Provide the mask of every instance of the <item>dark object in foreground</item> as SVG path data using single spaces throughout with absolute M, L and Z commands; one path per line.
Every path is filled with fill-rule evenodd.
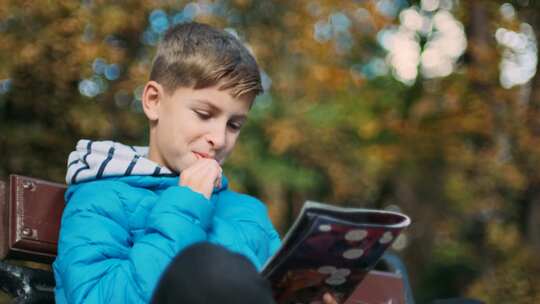
M 10 264 L 0 260 L 0 288 L 5 292 L 11 295 L 14 299 L 14 303 L 37 303 L 54 303 L 54 288 L 55 282 L 52 272 L 44 270 L 31 268 Z
M 261 277 L 252 263 L 242 255 L 234 253 L 220 246 L 208 243 L 198 243 L 187 248 L 177 255 L 168 267 L 159 282 L 151 302 L 153 304 L 168 304 L 183 303 L 190 304 L 223 303 L 252 304 L 250 303 L 271 304 L 275 303 L 272 297 L 272 291 L 268 282 Z

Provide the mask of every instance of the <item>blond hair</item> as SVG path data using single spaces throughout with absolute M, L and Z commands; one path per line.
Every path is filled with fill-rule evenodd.
M 181 87 L 187 87 L 195 89 L 207 88 L 217 85 L 220 90 L 229 90 L 234 97 L 239 97 L 247 94 L 254 97 L 263 91 L 261 84 L 259 68 L 254 58 L 244 46 L 232 35 L 224 31 L 216 29 L 204 24 L 192 22 L 176 25 L 167 31 L 159 45 L 153 63 L 149 79 L 160 83 L 169 94 Z

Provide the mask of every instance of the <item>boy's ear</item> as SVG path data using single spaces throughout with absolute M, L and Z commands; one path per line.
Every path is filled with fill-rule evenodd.
M 160 103 L 164 93 L 163 87 L 155 81 L 148 81 L 144 88 L 141 100 L 143 110 L 145 114 L 150 121 L 157 121 L 159 118 L 159 111 Z

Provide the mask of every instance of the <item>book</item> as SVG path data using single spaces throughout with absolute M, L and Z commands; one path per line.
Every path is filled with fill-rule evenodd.
M 306 201 L 299 215 L 283 239 L 282 245 L 275 255 L 270 258 L 263 268 L 261 273 L 271 284 L 275 300 L 279 304 L 319 303 L 324 293 L 331 292 L 340 304 L 348 299 L 369 271 L 374 267 L 385 251 L 396 239 L 402 230 L 411 224 L 410 217 L 397 212 L 369 209 L 339 207 L 311 201 Z

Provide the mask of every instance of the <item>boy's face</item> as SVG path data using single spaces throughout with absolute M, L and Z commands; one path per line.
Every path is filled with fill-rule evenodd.
M 231 152 L 235 144 L 250 108 L 252 100 L 249 96 L 237 98 L 232 97 L 227 90 L 220 90 L 215 87 L 202 89 L 180 88 L 168 95 L 158 83 L 151 81 L 146 85 L 143 95 L 143 109 L 151 122 L 149 155 L 150 159 L 178 173 L 195 163 L 199 157 L 213 158 L 222 164 Z

